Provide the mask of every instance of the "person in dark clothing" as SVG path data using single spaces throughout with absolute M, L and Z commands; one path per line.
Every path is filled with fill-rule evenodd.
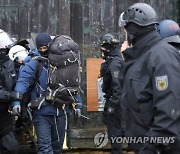
M 180 130 L 180 88 L 180 84 L 179 57 L 176 53 L 177 50 L 172 46 L 163 40 L 161 38 L 155 27 L 158 22 L 158 17 L 154 9 L 150 5 L 143 3 L 135 3 L 119 16 L 119 27 L 124 27 L 127 33 L 128 42 L 130 47 L 123 51 L 125 62 L 123 69 L 123 75 L 122 79 L 123 87 L 122 96 L 121 100 L 125 110 L 126 116 L 126 137 L 135 138 L 129 144 L 129 148 L 135 151 L 136 154 L 179 154 L 180 148 L 179 144 Z M 140 138 L 142 140 L 134 140 Z M 164 140 L 168 138 L 170 140 Z
M 157 26 L 158 31 L 160 34 L 161 38 L 163 38 L 163 40 L 167 42 L 173 46 L 177 49 L 178 49 L 178 54 L 180 54 L 180 35 L 179 37 L 180 33 L 180 28 L 178 24 L 174 21 L 169 19 L 165 19 L 165 20 L 160 21 L 158 25 Z
M 38 145 L 38 154 L 45 154 L 43 153 L 52 154 L 58 154 L 62 153 L 62 148 L 64 140 L 65 132 L 66 119 L 65 116 L 65 110 L 61 108 L 56 107 L 44 100 L 45 92 L 47 90 L 48 84 L 48 60 L 47 58 L 49 53 L 48 49 L 48 45 L 51 41 L 51 38 L 49 34 L 45 33 L 39 33 L 36 38 L 36 43 L 37 49 L 39 52 L 40 56 L 37 57 L 42 59 L 42 61 L 40 61 L 35 57 L 30 60 L 22 69 L 19 73 L 19 76 L 17 82 L 16 81 L 15 91 L 25 93 L 29 90 L 30 85 L 32 81 L 35 81 L 35 78 L 38 77 L 38 83 L 34 84 L 33 85 L 31 93 L 31 100 L 30 105 L 32 110 L 33 124 L 34 124 L 37 137 Z M 37 70 L 40 65 L 43 66 L 38 70 L 41 72 L 38 72 L 39 76 L 37 76 Z M 17 101 L 12 103 L 22 105 L 21 103 L 22 102 Z
M 104 96 L 106 100 L 104 109 L 103 114 L 103 122 L 107 125 L 108 135 L 111 141 L 112 150 L 112 154 L 121 154 L 121 145 L 122 144 L 114 142 L 113 144 L 113 139 L 111 138 L 122 137 L 121 118 L 120 100 L 121 94 L 121 87 L 119 78 L 121 73 L 121 69 L 123 62 L 121 55 L 120 56 L 119 45 L 118 47 L 119 41 L 115 39 L 113 35 L 109 33 L 108 33 L 100 37 L 101 47 L 101 51 L 103 55 L 103 59 L 106 61 L 101 64 L 100 76 L 103 77 L 102 91 L 106 94 Z
M 12 118 L 9 111 L 8 112 L 11 101 L 16 100 L 21 100 L 23 95 L 18 92 L 14 92 L 13 89 L 15 85 L 16 81 L 16 72 L 15 67 L 13 61 L 11 61 L 7 55 L 9 50 L 7 46 L 11 45 L 12 41 L 7 34 L 1 34 L 6 32 L 2 31 L 4 30 L 0 30 L 1 35 L 5 36 L 1 42 L 1 38 L 0 40 L 0 47 L 1 45 L 0 52 L 0 153 L 7 154 L 17 154 L 18 152 L 18 143 L 16 139 L 15 138 L 13 131 L 13 125 Z M 16 109 L 16 105 L 14 105 L 13 107 L 12 105 L 12 110 Z

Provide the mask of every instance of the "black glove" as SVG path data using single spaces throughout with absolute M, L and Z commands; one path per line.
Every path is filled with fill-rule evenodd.
M 18 92 L 14 92 L 14 91 L 10 93 L 10 98 L 12 101 L 19 100 L 17 101 L 22 101 L 23 96 L 22 93 Z
M 109 106 L 111 106 L 113 108 L 120 108 L 120 101 L 119 100 L 115 100 L 111 98 L 109 100 Z
M 108 114 L 112 114 L 116 111 L 114 110 L 118 110 L 120 107 L 120 103 L 118 102 L 119 103 L 115 102 L 114 102 L 110 100 L 109 99 L 109 104 L 107 109 L 108 113 Z

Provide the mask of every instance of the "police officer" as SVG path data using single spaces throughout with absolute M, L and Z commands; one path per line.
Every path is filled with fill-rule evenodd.
M 121 89 L 120 82 L 119 78 L 121 73 L 121 69 L 123 61 L 121 55 L 120 56 L 119 45 L 118 47 L 119 41 L 115 39 L 113 35 L 109 33 L 106 34 L 100 37 L 101 52 L 103 55 L 103 59 L 105 60 L 101 65 L 101 77 L 103 77 L 102 91 L 106 94 L 104 96 L 106 100 L 104 109 L 103 114 L 103 120 L 106 125 L 107 125 L 108 135 L 111 141 L 112 150 L 112 154 L 121 154 L 121 144 L 113 140 L 113 138 L 121 137 L 122 135 L 121 122 L 121 118 L 120 113 L 121 115 L 120 105 Z
M 13 89 L 15 85 L 16 81 L 16 72 L 15 67 L 13 61 L 11 61 L 7 55 L 9 50 L 8 46 L 13 44 L 13 42 L 7 33 L 0 29 L 0 78 L 0 153 L 7 154 L 17 154 L 18 152 L 18 143 L 16 139 L 15 138 L 13 131 L 13 127 L 12 118 L 9 111 L 8 111 L 11 101 L 16 100 L 20 100 L 22 99 L 22 95 L 18 92 L 13 92 Z M 12 109 L 13 114 L 14 112 L 14 111 L 19 107 L 15 104 Z
M 174 21 L 169 19 L 165 19 L 165 20 L 160 21 L 158 25 L 157 24 L 157 28 L 159 32 L 161 37 L 167 42 L 179 50 L 178 51 L 180 51 L 180 28 L 178 24 Z M 179 52 L 178 53 L 180 54 Z
M 129 143 L 130 148 L 134 150 L 136 154 L 179 154 L 180 148 L 179 149 L 180 121 L 180 85 L 180 77 L 178 55 L 174 52 L 177 50 L 161 39 L 161 38 L 155 27 L 158 22 L 158 17 L 154 9 L 150 5 L 143 3 L 135 3 L 119 16 L 119 27 L 124 27 L 127 33 L 130 47 L 123 52 L 124 57 L 126 62 L 125 63 L 123 72 L 124 74 L 124 82 L 122 96 L 122 103 L 126 105 L 126 137 L 134 137 L 130 144 Z M 171 141 L 165 141 L 164 138 L 169 138 Z M 134 140 L 140 138 L 143 140 Z

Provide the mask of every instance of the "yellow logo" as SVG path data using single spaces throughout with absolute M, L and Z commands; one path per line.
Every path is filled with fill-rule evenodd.
M 163 76 L 160 76 L 155 78 L 156 80 L 156 88 L 160 91 L 165 91 L 163 90 L 167 89 L 168 85 L 168 79 L 167 75 Z

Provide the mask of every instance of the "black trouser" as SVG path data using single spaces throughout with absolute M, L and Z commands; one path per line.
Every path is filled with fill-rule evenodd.
M 14 132 L 9 132 L 11 133 L 7 134 L 0 139 L 0 154 L 18 154 L 19 146 L 17 141 L 13 133 Z
M 118 106 L 114 107 L 114 111 L 112 113 L 108 112 L 108 108 L 112 106 L 111 105 L 109 101 L 107 100 L 105 104 L 103 115 L 103 121 L 107 126 L 108 136 L 111 142 L 111 146 L 112 148 L 111 153 L 114 154 L 122 154 L 122 148 L 121 144 L 122 143 L 116 142 L 120 140 L 117 139 L 116 141 L 116 138 L 121 137 L 122 137 L 122 133 L 121 120 L 121 113 L 120 106 Z

